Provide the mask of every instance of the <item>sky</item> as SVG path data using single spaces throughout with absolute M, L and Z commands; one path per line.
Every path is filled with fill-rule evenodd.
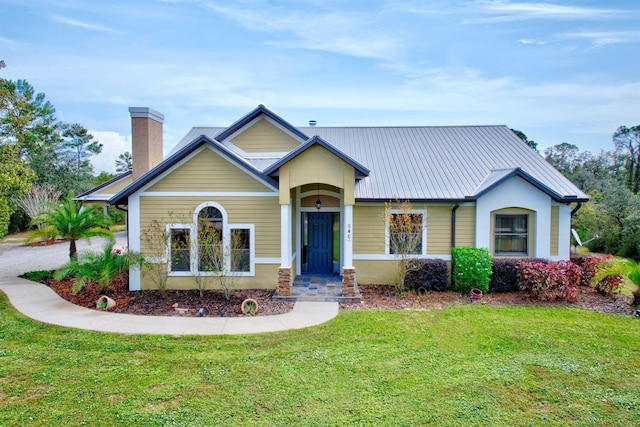
M 273 1 L 259 0 L 0 0 L 0 59 L 6 61 L 0 79 L 25 79 L 55 105 L 60 121 L 83 124 L 104 145 L 103 153 L 92 159 L 96 171 L 114 172 L 117 155 L 130 149 L 130 106 L 150 107 L 164 114 L 164 146 L 166 154 L 193 126 L 228 126 L 262 103 L 293 125 L 306 126 L 312 118 L 321 126 L 505 125 L 519 130 L 538 143 L 540 150 L 567 141 L 593 153 L 614 148 L 610 137 L 619 125 L 640 125 L 640 2 L 636 0 L 565 0 L 533 1 L 499 0 L 376 0 L 356 1 L 318 0 Z

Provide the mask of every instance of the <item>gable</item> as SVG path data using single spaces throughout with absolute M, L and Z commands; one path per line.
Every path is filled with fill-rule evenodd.
M 131 175 L 127 175 L 111 184 L 101 188 L 92 194 L 99 195 L 112 195 L 116 194 L 125 188 L 132 183 L 132 179 Z
M 289 186 L 292 188 L 306 184 L 318 182 L 322 182 L 340 188 L 344 188 L 344 182 L 343 175 L 345 167 L 350 168 L 347 174 L 353 181 L 354 171 L 353 167 L 348 164 L 325 148 L 318 145 L 314 145 L 289 161 L 288 163 L 290 178 Z
M 283 152 L 288 152 L 299 146 L 300 142 L 267 120 L 262 118 L 252 124 L 230 140 L 235 146 L 248 153 Z
M 206 147 L 192 157 L 189 158 L 145 191 L 152 192 L 168 191 L 173 192 L 217 191 L 232 192 L 273 192 L 273 190 L 239 167 L 231 163 L 210 148 Z

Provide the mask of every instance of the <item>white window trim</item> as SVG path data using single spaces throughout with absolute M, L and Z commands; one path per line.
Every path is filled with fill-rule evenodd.
M 190 237 L 193 236 L 193 229 L 191 224 L 166 224 L 166 230 L 168 238 L 167 241 L 167 245 L 165 259 L 167 271 L 169 276 L 176 277 L 183 277 L 192 275 L 191 271 L 193 266 L 193 239 Z M 172 259 L 171 255 L 172 241 L 172 230 L 188 230 L 190 236 L 189 238 L 191 243 L 190 246 L 190 271 L 174 271 L 171 269 Z
M 228 234 L 227 245 L 231 244 L 231 234 L 232 230 L 249 230 L 250 243 L 250 260 L 249 271 L 243 272 L 230 272 L 231 261 L 230 257 L 231 252 L 230 247 L 227 252 L 229 255 L 225 261 L 228 265 L 226 266 L 228 272 L 229 270 L 231 275 L 242 277 L 255 276 L 255 224 L 230 224 L 228 227 Z
M 422 214 L 422 235 L 421 254 L 407 254 L 408 258 L 421 258 L 427 255 L 427 209 L 412 209 L 408 210 L 398 209 L 390 209 L 388 213 L 391 214 Z M 392 254 L 390 251 L 390 220 L 389 215 L 386 215 L 385 220 L 385 255 L 388 255 L 396 259 L 401 254 Z

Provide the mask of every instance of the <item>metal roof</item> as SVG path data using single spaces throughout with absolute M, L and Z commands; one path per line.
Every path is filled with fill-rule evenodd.
M 588 196 L 553 167 L 539 154 L 514 134 L 506 125 L 490 126 L 385 127 L 298 127 L 300 133 L 318 136 L 370 171 L 369 176 L 358 181 L 355 188 L 357 200 L 470 200 L 485 192 L 484 187 L 493 187 L 496 181 L 500 181 L 516 170 L 523 171 L 518 175 L 534 183 L 539 183 L 540 188 L 564 201 L 587 200 Z M 198 127 L 191 130 L 171 153 L 202 135 L 213 138 L 219 134 L 223 128 Z M 246 158 L 258 169 L 263 171 L 276 162 L 256 162 Z

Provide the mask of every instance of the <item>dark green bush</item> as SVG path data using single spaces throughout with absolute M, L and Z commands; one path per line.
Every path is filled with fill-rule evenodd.
M 456 289 L 464 293 L 468 292 L 473 288 L 478 288 L 484 293 L 488 292 L 490 277 L 492 270 L 492 262 L 487 248 L 458 247 L 452 249 L 452 260 L 454 281 Z
M 518 272 L 517 267 L 518 259 L 512 258 L 506 258 L 502 259 L 494 259 L 492 266 L 492 273 L 489 285 L 489 292 L 493 292 L 497 293 L 504 292 L 512 292 L 519 291 L 518 278 Z
M 415 268 L 408 272 L 405 277 L 404 286 L 407 290 L 417 290 L 421 288 L 425 290 L 444 291 L 448 289 L 448 269 L 446 261 L 439 259 L 422 259 L 416 261 Z
M 53 270 L 39 270 L 35 271 L 27 272 L 19 277 L 24 278 L 31 281 L 38 282 L 44 281 L 44 280 L 53 278 Z

